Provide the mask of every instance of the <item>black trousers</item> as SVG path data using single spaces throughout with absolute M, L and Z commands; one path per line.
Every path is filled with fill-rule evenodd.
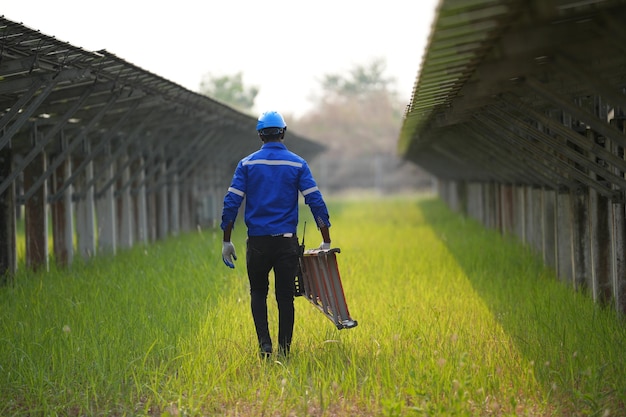
M 248 236 L 246 254 L 248 275 L 250 284 L 251 309 L 260 347 L 271 346 L 272 342 L 268 325 L 267 298 L 269 287 L 269 273 L 273 268 L 275 279 L 275 293 L 279 316 L 278 341 L 281 349 L 288 353 L 291 343 L 294 324 L 294 309 L 295 277 L 297 273 L 299 248 L 297 237 L 269 236 Z

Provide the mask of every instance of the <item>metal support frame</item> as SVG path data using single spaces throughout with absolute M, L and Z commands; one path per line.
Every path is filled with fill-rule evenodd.
M 57 84 L 58 80 L 50 81 L 36 98 L 20 113 L 18 118 L 9 128 L 5 130 L 3 135 L 0 139 L 0 149 L 7 145 L 13 136 L 29 119 L 32 115 L 40 106 L 52 91 Z M 3 123 L 8 123 L 11 118 L 23 108 L 20 104 L 23 100 L 19 100 L 11 109 L 10 114 L 7 114 L 7 120 L 3 120 Z M 22 99 L 30 99 L 36 92 L 40 84 L 35 84 L 29 90 Z M 1 186 L 0 188 L 0 194 L 2 191 Z M 28 100 L 24 100 L 23 104 Z
M 131 170 L 131 165 L 135 164 L 139 167 L 131 174 L 124 178 L 120 184 L 116 188 L 115 192 L 117 196 L 124 194 L 131 188 L 131 186 L 136 179 L 145 175 L 145 171 L 147 167 L 144 156 L 144 149 L 140 147 L 136 147 L 130 154 L 125 154 L 125 160 L 117 168 L 115 175 L 103 184 L 98 190 L 96 194 L 98 198 L 104 194 L 112 185 L 122 178 L 123 174 L 122 174 L 126 169 Z M 129 141 L 124 142 L 127 144 L 123 148 L 128 149 Z M 141 181 L 143 186 L 144 179 L 142 177 Z M 115 153 L 119 153 L 119 148 Z M 110 161 L 111 165 L 114 161 Z
M 39 153 L 43 152 L 46 146 L 52 139 L 65 125 L 91 93 L 91 89 L 87 89 L 78 101 L 61 117 L 59 122 L 52 127 L 41 140 L 38 139 L 35 146 L 31 150 L 25 157 L 20 166 L 16 167 L 10 177 L 0 184 L 0 194 L 8 186 L 8 182 L 13 181 Z M 33 182 L 32 188 L 37 189 L 47 177 L 45 177 L 46 172 L 42 172 L 42 177 Z M 25 190 L 28 194 L 29 189 Z
M 515 126 L 520 128 L 530 136 L 535 138 L 553 150 L 584 167 L 587 170 L 596 174 L 595 176 L 587 175 L 588 179 L 594 183 L 589 183 L 593 188 L 606 195 L 603 191 L 607 188 L 597 177 L 598 175 L 622 187 L 626 187 L 626 180 L 622 177 L 616 176 L 608 169 L 597 163 L 595 159 L 592 159 L 560 142 L 564 139 L 556 136 L 556 138 L 546 133 L 542 130 L 531 126 L 519 118 L 513 118 Z M 511 119 L 507 112 L 501 108 L 492 107 L 492 110 L 501 115 L 502 119 Z M 596 153 L 601 148 L 595 145 Z M 608 193 L 609 198 L 614 193 Z M 571 166 L 570 172 L 575 169 Z
M 75 168 L 74 179 L 76 175 L 82 172 L 86 165 L 97 157 L 108 144 L 115 133 L 137 107 L 140 104 L 138 100 L 118 121 L 103 137 L 101 141 L 93 148 L 91 153 L 81 161 L 80 165 Z M 53 173 L 58 167 L 63 163 L 65 159 L 70 157 L 72 148 L 68 147 L 60 154 L 52 161 L 49 169 L 45 172 L 41 179 L 34 185 L 38 186 Z M 33 191 L 32 189 L 24 194 L 24 199 L 28 199 Z
M 614 140 L 616 144 L 626 147 L 626 136 L 617 129 L 586 110 L 576 105 L 570 100 L 558 93 L 552 90 L 545 84 L 532 77 L 525 78 L 525 84 L 533 91 L 555 106 L 569 112 L 572 116 L 588 125 L 594 130 L 599 133 Z
M 46 211 L 51 210 L 53 239 L 56 261 L 68 266 L 76 253 L 89 257 L 117 240 L 129 247 L 134 241 L 148 243 L 148 237 L 166 233 L 193 226 L 193 212 L 198 210 L 197 202 L 209 198 L 217 205 L 213 188 L 206 188 L 199 192 L 194 187 L 202 181 L 213 187 L 216 182 L 220 184 L 233 163 L 253 150 L 255 119 L 211 98 L 183 88 L 166 79 L 144 70 L 106 51 L 89 52 L 0 17 L 2 52 L 0 98 L 2 111 L 0 117 L 0 259 L 0 286 L 17 270 L 16 215 L 23 204 L 28 206 L 29 223 L 34 231 L 29 241 L 38 249 L 44 247 L 41 222 Z M 325 147 L 295 134 L 294 148 L 310 158 Z M 110 220 L 109 237 L 95 228 L 94 219 L 100 219 L 98 226 L 104 225 L 103 216 Z M 26 255 L 39 265 L 44 256 L 30 256 Z M 75 251 L 71 238 L 75 235 L 79 240 Z M 116 239 L 121 227 L 127 233 Z
M 123 166 L 118 169 L 113 177 L 97 190 L 96 197 L 99 198 L 113 183 L 117 182 L 121 179 L 123 169 L 127 168 L 135 161 L 139 159 L 142 154 L 148 151 L 144 146 L 137 146 L 131 155 L 127 155 L 128 157 Z M 116 197 L 125 192 L 134 183 L 139 173 L 135 172 L 128 181 L 123 181 L 115 192 Z M 163 126 L 172 124 L 169 120 L 163 121 L 151 124 L 150 129 L 153 130 L 158 130 L 163 129 Z M 166 136 L 165 134 L 160 134 L 155 136 L 158 147 L 163 148 L 168 141 L 162 138 Z M 172 130 L 185 130 L 186 126 L 179 123 L 174 127 L 168 127 Z M 138 135 L 141 130 L 135 129 L 131 136 L 134 138 Z M 131 142 L 130 138 L 127 138 L 123 146 L 127 148 Z M 113 160 L 109 160 L 109 163 L 112 163 L 119 157 L 120 153 L 116 151 L 116 156 Z M 194 121 L 190 121 L 185 124 L 192 126 L 197 123 Z M 140 143 L 140 141 L 134 139 L 131 141 Z M 174 159 L 181 155 L 176 153 Z M 155 146 L 152 142 L 151 146 Z
M 128 146 L 135 131 L 142 130 L 144 125 L 142 121 L 132 133 L 124 137 L 122 144 L 118 147 L 113 155 L 106 155 L 106 159 L 101 163 L 104 165 L 112 164 L 116 158 L 123 154 Z M 68 177 L 54 194 L 49 197 L 49 201 L 53 202 L 60 198 L 63 192 L 68 188 L 75 184 L 79 175 L 83 172 L 86 167 L 81 164 L 81 170 L 76 170 Z M 92 179 L 89 183 L 85 184 L 85 188 L 92 187 L 95 183 L 95 179 Z
M 163 154 L 165 143 L 161 140 L 154 140 L 152 149 L 137 149 L 131 157 L 134 160 L 136 156 L 143 156 L 141 163 L 131 175 L 128 181 L 120 186 L 117 190 L 118 193 L 122 193 L 128 188 L 141 188 L 145 189 L 145 192 L 152 193 L 154 189 L 152 185 L 155 181 L 155 177 L 159 171 L 160 167 L 160 161 L 159 156 Z M 102 191 L 103 190 L 98 190 L 98 196 Z
M 556 189 L 564 185 L 575 188 L 576 184 L 563 176 L 546 167 L 528 148 L 521 145 L 519 139 L 515 133 L 508 130 L 500 128 L 493 122 L 485 118 L 474 117 L 473 119 L 467 126 L 482 133 L 481 138 L 493 144 L 495 149 L 500 149 L 504 152 L 503 159 L 508 166 L 513 166 L 518 162 L 524 165 L 518 175 L 521 180 L 519 182 L 525 184 L 544 184 Z M 533 170 L 528 170 L 529 166 Z
M 207 132 L 207 136 L 202 144 L 201 144 L 195 159 L 186 165 L 180 172 L 179 177 L 179 181 L 183 182 L 189 177 L 190 177 L 196 166 L 201 162 L 206 162 L 205 156 L 207 151 L 211 146 L 215 146 L 217 142 L 216 133 L 212 132 Z
M 618 157 L 616 154 L 589 140 L 586 137 L 566 126 L 562 123 L 546 115 L 540 113 L 529 106 L 525 105 L 520 101 L 509 96 L 504 96 L 502 99 L 503 103 L 513 108 L 543 124 L 545 127 L 584 150 L 591 153 L 616 167 L 626 170 L 626 161 L 622 158 Z M 565 145 L 558 147 L 561 148 L 565 147 Z
M 201 152 L 197 152 L 199 147 L 203 147 L 203 141 L 208 134 L 211 139 L 209 128 L 203 130 L 196 134 L 185 151 L 173 156 L 170 160 L 167 161 L 166 170 L 152 186 L 153 188 L 157 190 L 167 185 L 171 182 L 170 178 L 175 174 L 179 174 L 181 172 L 183 166 L 185 166 L 184 161 L 187 156 L 195 156 L 194 164 L 197 161 L 205 160 L 206 156 Z
M 522 129 L 527 134 L 539 140 L 535 143 L 530 139 L 515 132 L 516 137 L 528 148 L 535 154 L 535 158 L 541 160 L 550 161 L 551 165 L 545 167 L 554 171 L 559 166 L 567 176 L 562 175 L 566 178 L 573 178 L 590 187 L 595 189 L 604 196 L 611 197 L 614 192 L 608 187 L 601 183 L 591 178 L 585 173 L 576 169 L 570 164 L 558 158 L 555 158 L 551 151 L 556 151 L 564 153 L 569 157 L 581 163 L 585 166 L 590 165 L 588 160 L 582 155 L 573 151 L 559 146 L 555 147 L 554 139 L 548 135 L 528 125 L 521 120 L 513 119 L 513 124 L 516 126 L 511 126 L 511 118 L 503 115 L 499 109 L 491 106 L 489 115 L 491 120 L 499 125 L 500 129 L 510 129 L 514 127 Z M 551 145 L 548 150 L 543 145 Z M 486 118 L 484 115 L 479 117 Z
M 626 108 L 626 95 L 621 93 L 595 74 L 591 74 L 581 65 L 572 58 L 562 53 L 556 53 L 552 65 L 559 73 L 567 74 L 579 82 L 581 82 L 591 87 L 603 97 L 609 100 L 615 106 Z
M 559 178 L 557 185 L 564 184 L 575 189 L 577 187 L 570 177 L 566 176 L 555 168 L 560 167 L 568 173 L 572 168 L 565 162 L 556 160 L 550 166 L 544 163 L 550 161 L 550 154 L 544 149 L 537 144 L 511 130 L 509 124 L 503 121 L 489 117 L 486 114 L 474 116 L 476 120 L 484 124 L 494 131 L 500 132 L 500 137 L 505 139 L 508 143 L 516 147 L 520 154 L 527 155 L 528 159 L 538 162 L 533 167 L 540 173 L 548 177 L 555 175 Z M 572 175 L 572 177 L 581 181 L 581 182 L 588 181 L 587 177 L 581 173 Z
M 549 184 L 555 189 L 559 183 L 553 178 L 547 177 L 543 171 L 534 170 L 528 170 L 528 166 L 536 162 L 533 160 L 529 161 L 525 156 L 518 154 L 513 154 L 514 150 L 503 145 L 502 141 L 493 134 L 494 132 L 490 130 L 485 126 L 473 121 L 463 127 L 480 140 L 473 141 L 472 146 L 483 148 L 481 152 L 490 154 L 499 164 L 499 170 L 507 173 L 508 180 L 504 183 L 536 183 Z
M 19 113 L 26 104 L 46 82 L 43 79 L 38 82 L 33 83 L 30 89 L 21 95 L 11 108 L 4 114 L 0 120 L 0 129 L 2 129 L 2 135 L 0 138 L 0 149 L 7 145 L 17 130 L 27 121 L 30 116 L 28 115 L 21 115 L 21 118 L 13 124 L 9 130 L 4 129 L 9 122 Z M 46 89 L 40 97 L 43 101 L 55 85 L 53 84 Z M 38 106 L 37 102 L 28 107 L 32 108 L 31 115 Z
M 509 182 L 513 181 L 514 176 L 511 176 L 510 170 L 500 165 L 505 161 L 493 156 L 498 151 L 494 147 L 482 140 L 481 136 L 474 131 L 468 130 L 458 131 L 455 126 L 443 131 L 441 140 L 437 145 L 433 144 L 432 148 L 442 154 L 453 158 L 457 162 L 458 166 L 468 166 L 472 171 L 478 173 L 473 175 L 477 179 L 482 178 L 488 180 L 492 180 L 504 182 Z M 467 142 L 472 142 L 472 146 L 465 146 Z M 463 175 L 467 178 L 469 175 Z M 471 180 L 472 175 L 469 176 Z

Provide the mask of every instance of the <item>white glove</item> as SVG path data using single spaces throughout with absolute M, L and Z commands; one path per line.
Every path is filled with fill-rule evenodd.
M 320 245 L 319 249 L 322 250 L 329 250 L 331 249 L 330 244 L 330 242 L 322 242 Z
M 222 257 L 223 261 L 228 267 L 233 268 L 235 267 L 233 261 L 233 260 L 237 260 L 237 258 L 234 246 L 231 242 L 223 242 Z

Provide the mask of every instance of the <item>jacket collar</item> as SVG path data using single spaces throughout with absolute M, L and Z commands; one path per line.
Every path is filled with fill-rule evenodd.
M 279 149 L 286 149 L 286 146 L 281 142 L 266 142 L 268 143 L 264 143 L 261 148 L 264 149 L 270 148 Z

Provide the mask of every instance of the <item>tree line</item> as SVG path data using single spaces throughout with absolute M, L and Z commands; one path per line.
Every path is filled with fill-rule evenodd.
M 300 117 L 284 114 L 288 125 L 297 126 L 297 132 L 326 146 L 327 150 L 313 161 L 309 161 L 321 187 L 330 192 L 339 192 L 355 189 L 373 190 L 382 193 L 396 192 L 411 189 L 430 187 L 430 177 L 417 166 L 398 157 L 396 149 L 405 105 L 399 98 L 394 88 L 395 78 L 386 76 L 386 62 L 382 59 L 376 59 L 364 65 L 357 65 L 345 74 L 332 73 L 323 75 L 313 100 L 312 108 Z M 225 103 L 245 113 L 252 113 L 255 99 L 260 90 L 257 86 L 244 85 L 242 72 L 232 75 L 205 75 L 200 85 L 200 93 Z

